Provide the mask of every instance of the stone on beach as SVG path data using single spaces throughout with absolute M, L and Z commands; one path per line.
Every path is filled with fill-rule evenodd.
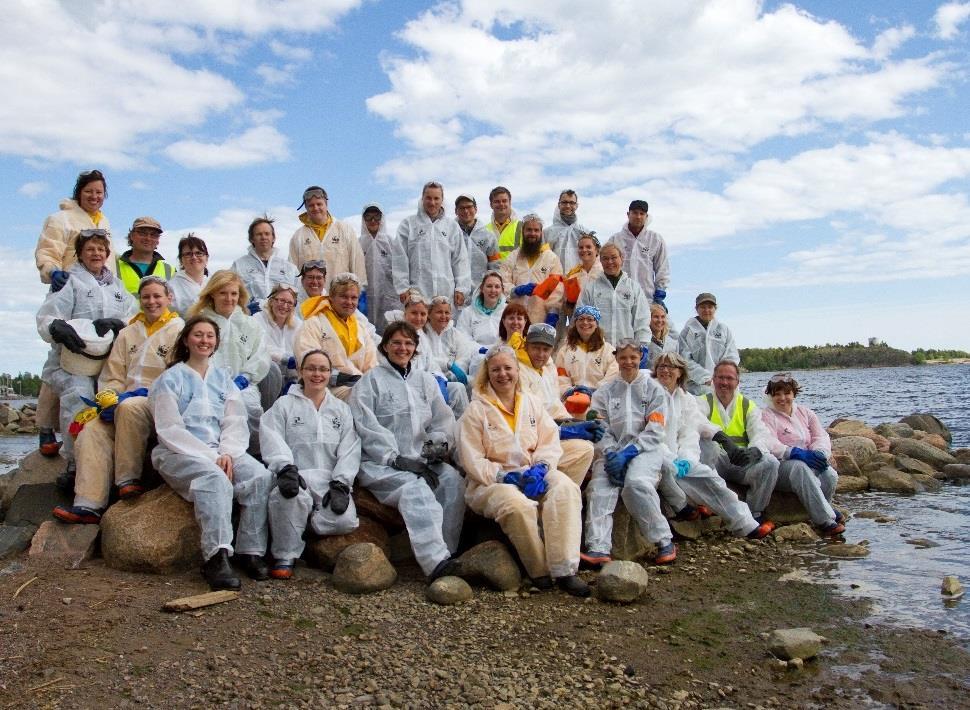
M 768 639 L 768 650 L 776 657 L 786 661 L 796 659 L 809 659 L 817 656 L 825 639 L 806 627 L 797 627 L 799 628 L 778 629 L 771 632 Z
M 875 443 L 870 439 L 865 437 L 854 435 L 847 435 L 832 440 L 832 445 L 833 455 L 838 454 L 846 454 L 852 457 L 857 466 L 861 469 L 879 453 Z
M 432 602 L 442 605 L 451 605 L 471 600 L 474 596 L 472 589 L 465 580 L 454 576 L 447 576 L 438 579 L 426 588 L 426 597 Z
M 912 438 L 914 434 L 914 430 L 909 424 L 901 423 L 883 423 L 874 427 L 874 431 L 879 434 L 890 439 L 895 438 Z
M 915 430 L 920 430 L 932 434 L 940 434 L 947 443 L 952 443 L 952 434 L 939 418 L 932 414 L 926 413 L 916 413 L 901 418 L 901 422 L 909 425 Z
M 941 589 L 941 593 L 946 596 L 954 597 L 962 595 L 964 592 L 964 587 L 956 576 L 948 575 L 943 578 Z
M 473 579 L 481 579 L 485 581 L 494 589 L 500 591 L 511 591 L 520 588 L 522 578 L 518 565 L 505 545 L 496 539 L 478 544 L 461 555 L 460 560 L 464 576 Z
M 818 553 L 824 556 L 846 559 L 857 559 L 866 557 L 870 554 L 870 550 L 866 545 L 858 544 L 845 544 L 838 543 L 826 545 L 819 549 Z
M 948 480 L 963 480 L 970 479 L 970 464 L 953 463 L 944 466 L 942 472 L 944 477 Z
M 43 456 L 35 450 L 22 459 L 16 469 L 8 475 L 0 476 L 0 510 L 7 510 L 18 488 L 30 484 L 54 483 L 59 474 L 65 470 L 66 465 L 64 459 L 59 457 L 49 458 Z
M 937 476 L 937 471 L 931 466 L 924 462 L 904 454 L 896 455 L 894 464 L 896 468 L 904 472 L 912 474 L 923 474 L 933 476 Z
M 390 556 L 389 536 L 384 527 L 367 517 L 359 514 L 358 518 L 359 524 L 357 529 L 345 534 L 320 537 L 313 537 L 306 543 L 305 556 L 309 563 L 324 570 L 332 570 L 342 552 L 350 546 L 363 543 L 370 543 L 378 546 L 385 556 Z
M 83 563 L 92 557 L 99 532 L 98 525 L 72 525 L 53 520 L 47 520 L 39 527 L 31 542 L 29 556 L 31 563 L 40 563 L 67 567 L 73 569 L 79 568 Z
M 908 456 L 928 464 L 938 470 L 942 470 L 944 466 L 956 463 L 956 459 L 947 452 L 943 451 L 928 443 L 914 439 L 897 439 L 892 442 L 892 453 L 898 456 L 903 455 Z
M 372 543 L 359 543 L 350 546 L 343 550 L 337 559 L 332 578 L 334 586 L 341 591 L 353 594 L 361 594 L 381 591 L 392 586 L 397 578 L 397 573 L 380 547 Z
M 772 538 L 778 542 L 792 542 L 796 543 L 805 542 L 813 542 L 819 540 L 818 536 L 810 525 L 806 523 L 798 523 L 798 524 L 782 526 L 775 529 L 771 534 Z
M 899 493 L 909 495 L 917 492 L 917 486 L 913 479 L 912 475 L 905 473 L 889 467 L 881 467 L 866 474 L 869 484 L 869 488 L 873 490 Z
M 596 580 L 595 590 L 597 597 L 605 601 L 620 603 L 631 603 L 636 601 L 646 592 L 648 584 L 648 572 L 637 562 L 616 560 L 608 563 L 603 567 Z
M 840 474 L 837 481 L 836 493 L 849 493 L 862 492 L 868 490 L 870 486 L 868 479 L 865 475 L 854 476 L 848 475 L 844 475 Z

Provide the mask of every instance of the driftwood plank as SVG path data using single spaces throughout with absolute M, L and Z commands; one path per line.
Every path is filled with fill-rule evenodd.
M 220 590 L 182 598 L 171 600 L 167 602 L 163 605 L 163 610 L 171 612 L 187 611 L 201 608 L 237 599 L 240 595 L 238 591 Z

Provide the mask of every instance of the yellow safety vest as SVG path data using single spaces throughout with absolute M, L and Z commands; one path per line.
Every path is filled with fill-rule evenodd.
M 504 259 L 510 252 L 518 248 L 521 243 L 521 230 L 520 221 L 514 220 L 509 222 L 499 233 L 495 224 L 491 222 L 486 227 L 489 231 L 496 233 L 499 252 L 499 257 Z
M 156 254 L 144 276 L 131 262 L 127 252 L 116 259 L 116 271 L 126 290 L 132 294 L 136 294 L 141 278 L 150 275 L 157 276 L 167 281 L 174 275 L 174 268 L 163 260 Z
M 746 430 L 746 416 L 750 408 L 750 400 L 740 394 L 736 395 L 734 413 L 727 425 L 722 421 L 719 410 L 716 406 L 713 394 L 708 393 L 706 396 L 710 410 L 709 420 L 718 427 L 735 443 L 741 446 L 747 446 L 749 442 Z M 737 405 L 740 399 L 740 406 Z

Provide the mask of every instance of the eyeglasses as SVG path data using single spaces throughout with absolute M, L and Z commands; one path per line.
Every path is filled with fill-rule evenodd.
M 189 252 L 184 252 L 180 254 L 180 258 L 185 259 L 185 258 L 200 259 L 208 256 L 208 254 L 204 252 L 200 251 L 191 251 Z
M 273 298 L 274 302 L 281 306 L 286 307 L 295 307 L 296 303 L 288 299 Z
M 655 369 L 658 371 L 663 370 L 679 370 L 682 369 L 675 365 L 665 364 L 658 364 Z
M 372 215 L 364 215 L 362 220 L 366 223 L 379 223 L 382 219 L 382 215 L 370 214 Z
M 318 373 L 329 373 L 332 371 L 332 367 L 321 366 L 305 366 L 302 368 L 302 372 L 313 374 Z
M 560 205 L 569 206 L 574 206 L 578 205 L 578 201 L 574 200 L 560 200 L 559 203 Z
M 132 233 L 140 237 L 159 241 L 162 233 L 149 227 L 140 227 L 132 231 Z

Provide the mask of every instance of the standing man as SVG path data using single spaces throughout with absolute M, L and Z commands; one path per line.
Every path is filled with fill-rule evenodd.
M 497 185 L 489 194 L 489 200 L 492 211 L 492 221 L 487 225 L 487 229 L 496 235 L 500 256 L 503 260 L 510 252 L 520 247 L 522 237 L 521 224 L 511 206 L 511 194 L 507 187 Z
M 687 361 L 687 390 L 695 396 L 710 393 L 715 364 L 725 360 L 740 364 L 740 356 L 732 333 L 726 325 L 716 320 L 714 316 L 717 309 L 716 297 L 712 294 L 706 292 L 698 295 L 695 300 L 695 308 L 697 316 L 688 320 L 681 332 L 678 341 L 678 352 Z
M 116 271 L 126 290 L 136 295 L 141 278 L 150 275 L 157 276 L 167 281 L 171 278 L 175 271 L 155 249 L 158 245 L 163 231 L 158 221 L 150 216 L 135 218 L 127 239 L 130 248 L 116 259 Z
M 589 232 L 578 221 L 577 217 L 578 201 L 577 193 L 569 188 L 561 192 L 553 217 L 552 225 L 544 229 L 544 238 L 559 258 L 566 274 L 579 263 L 578 248 L 578 242 L 581 235 Z
M 503 278 L 509 302 L 526 306 L 531 324 L 546 322 L 553 327 L 557 326 L 563 295 L 561 279 L 563 271 L 558 257 L 543 241 L 543 222 L 537 214 L 528 214 L 521 221 L 522 245 L 508 255 L 500 264 L 499 271 Z M 545 299 L 533 294 L 539 284 L 547 286 L 549 277 L 559 275 L 560 281 Z
M 670 271 L 666 245 L 664 240 L 658 233 L 645 229 L 648 222 L 648 203 L 644 200 L 632 200 L 627 213 L 628 221 L 622 229 L 611 237 L 608 242 L 616 243 L 622 251 L 629 273 L 640 285 L 645 295 L 655 303 L 663 303 L 670 280 Z
M 301 207 L 307 210 L 298 216 L 303 226 L 294 231 L 289 244 L 289 258 L 299 270 L 309 260 L 326 261 L 329 277 L 326 287 L 335 274 L 350 272 L 357 276 L 361 286 L 360 303 L 366 304 L 366 291 L 367 283 L 365 261 L 357 236 L 349 225 L 337 220 L 329 213 L 327 192 L 319 186 L 310 186 L 304 192 Z
M 275 249 L 275 231 L 272 220 L 266 215 L 253 220 L 248 229 L 248 238 L 250 246 L 246 254 L 236 259 L 230 268 L 240 276 L 250 296 L 250 302 L 246 305 L 251 315 L 261 311 L 260 302 L 268 298 L 274 286 L 278 284 L 285 284 L 295 289 L 297 285 L 298 268 Z
M 384 215 L 378 203 L 367 203 L 362 211 L 360 237 L 361 248 L 364 254 L 369 286 L 368 310 L 365 314 L 378 332 L 382 333 L 386 324 L 385 313 L 401 306 L 391 278 L 393 253 L 393 236 L 389 233 Z
M 697 398 L 700 411 L 709 421 L 709 426 L 700 428 L 701 462 L 714 469 L 727 481 L 747 487 L 745 499 L 752 515 L 759 524 L 765 523 L 764 514 L 778 478 L 779 461 L 770 453 L 769 435 L 756 405 L 738 391 L 740 379 L 738 364 L 724 359 L 715 366 L 713 376 L 714 392 Z
M 426 297 L 444 296 L 452 300 L 456 307 L 462 307 L 472 292 L 467 244 L 456 222 L 447 217 L 442 205 L 444 197 L 443 187 L 438 182 L 429 182 L 423 185 L 421 203 L 416 214 L 404 219 L 398 227 L 396 240 L 393 245 L 392 258 L 394 287 L 402 304 L 406 301 L 408 289 L 416 289 Z
M 501 256 L 498 250 L 496 235 L 488 229 L 486 225 L 477 219 L 477 203 L 473 196 L 462 194 L 455 199 L 455 208 L 456 220 L 463 236 L 466 241 L 469 258 L 471 286 L 473 290 L 480 284 L 486 271 L 497 269 Z

